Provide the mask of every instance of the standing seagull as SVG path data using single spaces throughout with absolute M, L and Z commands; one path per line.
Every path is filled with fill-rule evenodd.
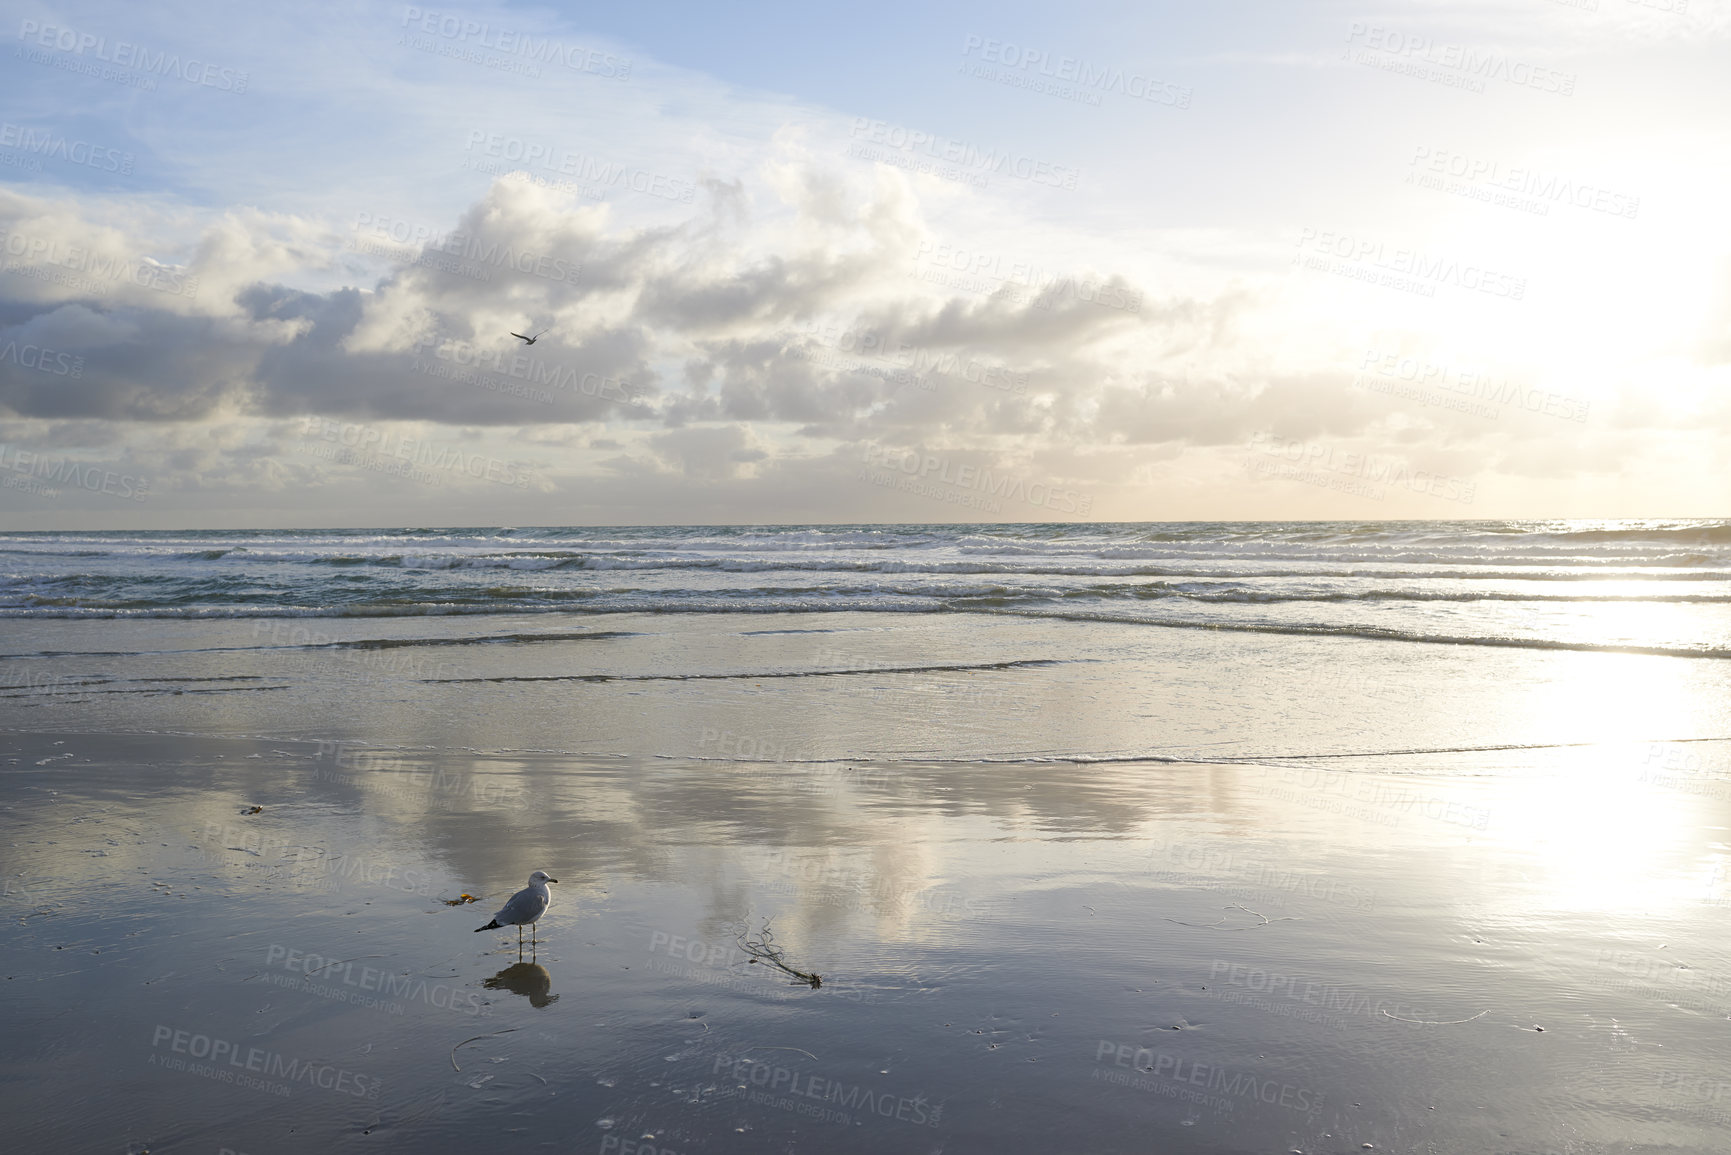
M 513 331 L 509 334 L 523 341 L 528 345 L 532 346 L 537 340 L 549 330 L 544 329 L 539 333 L 532 336 L 526 336 Z
M 550 906 L 550 893 L 547 888 L 547 883 L 557 883 L 557 879 L 551 878 L 545 871 L 537 870 L 529 876 L 527 887 L 513 895 L 487 925 L 476 929 L 476 933 L 512 925 L 517 926 L 519 933 L 519 944 L 521 948 L 521 927 L 525 924 L 531 925 L 533 942 L 534 925 Z

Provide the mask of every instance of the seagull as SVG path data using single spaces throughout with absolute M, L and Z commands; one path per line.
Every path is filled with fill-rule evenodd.
M 546 884 L 558 882 L 544 871 L 538 870 L 529 875 L 528 886 L 511 897 L 487 925 L 476 929 L 476 933 L 513 925 L 519 929 L 519 944 L 521 948 L 521 927 L 525 924 L 531 925 L 533 941 L 533 926 L 550 906 L 550 895 Z
M 524 341 L 528 345 L 532 345 L 543 335 L 549 330 L 544 329 L 539 333 L 532 336 L 526 336 L 512 331 L 510 335 Z

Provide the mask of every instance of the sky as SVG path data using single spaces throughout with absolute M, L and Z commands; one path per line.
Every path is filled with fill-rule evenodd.
M 1726 516 L 1731 481 L 1731 0 L 1529 0 L 1164 4 L 670 4 L 40 4 L 5 0 L 0 23 L 0 528 L 15 529 Z

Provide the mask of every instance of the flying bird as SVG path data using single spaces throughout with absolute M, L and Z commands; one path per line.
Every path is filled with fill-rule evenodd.
M 550 906 L 550 894 L 546 884 L 558 882 L 544 871 L 538 870 L 529 875 L 528 886 L 511 897 L 487 925 L 476 929 L 476 933 L 515 925 L 519 931 L 519 946 L 521 947 L 521 928 L 525 923 L 531 926 L 533 943 L 533 926 Z
M 532 345 L 543 335 L 549 330 L 544 329 L 539 333 L 532 336 L 527 336 L 514 332 L 510 332 L 512 336 L 524 341 L 528 345 Z

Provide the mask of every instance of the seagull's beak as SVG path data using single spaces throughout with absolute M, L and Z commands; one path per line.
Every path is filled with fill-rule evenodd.
M 556 883 L 560 880 L 553 878 L 549 878 L 545 881 L 552 883 Z

